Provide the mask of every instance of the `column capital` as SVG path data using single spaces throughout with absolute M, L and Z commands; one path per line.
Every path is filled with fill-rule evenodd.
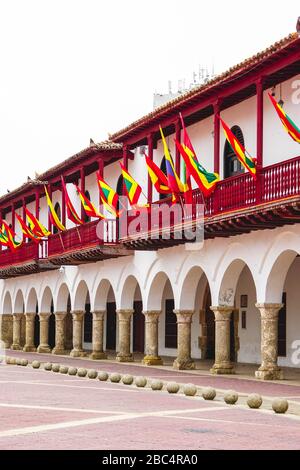
M 6 319 L 11 319 L 13 316 L 13 314 L 3 314 L 2 313 L 1 318 Z
M 209 308 L 214 312 L 215 316 L 215 321 L 230 321 L 232 312 L 234 308 L 235 307 L 225 306 L 213 306 Z
M 259 303 L 255 305 L 260 311 L 260 312 L 262 319 L 270 320 L 279 318 L 278 317 L 278 315 L 281 308 L 283 308 L 284 304 L 275 304 L 269 303 L 259 304 Z
M 44 313 L 39 313 L 38 316 L 39 314 L 40 321 L 48 321 L 51 315 L 51 313 L 50 312 L 46 312 Z
M 157 322 L 162 312 L 160 311 L 144 311 L 142 312 L 145 317 L 145 321 L 148 323 L 153 323 Z
M 19 321 L 23 318 L 24 314 L 20 313 L 14 313 L 13 315 L 13 319 L 15 319 Z
M 91 312 L 93 316 L 93 320 L 103 320 L 106 312 L 105 310 L 101 311 L 93 311 Z
M 83 311 L 73 311 L 71 312 L 73 320 L 78 320 L 78 321 L 82 320 L 85 312 Z
M 57 320 L 64 320 L 62 319 L 66 318 L 67 314 L 67 312 L 54 312 L 55 318 Z
M 29 319 L 34 319 L 34 318 L 37 314 L 34 312 L 28 312 L 30 313 L 25 313 L 25 315 L 26 319 L 31 320 Z
M 175 315 L 176 313 L 177 319 L 177 323 L 190 323 L 192 322 L 192 318 L 195 312 L 192 310 L 174 310 Z
M 120 321 L 121 320 L 130 320 L 132 315 L 133 315 L 134 311 L 133 309 L 119 309 L 121 310 L 116 310 L 116 314 L 118 315 Z

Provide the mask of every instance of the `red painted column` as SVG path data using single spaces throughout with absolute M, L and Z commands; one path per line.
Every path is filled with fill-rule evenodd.
M 103 159 L 99 159 L 98 162 L 98 169 L 101 177 L 103 178 L 104 176 L 104 163 Z M 102 203 L 100 195 L 100 190 L 99 192 L 99 208 L 101 207 Z
M 153 159 L 153 151 L 154 145 L 153 134 L 149 134 L 147 137 L 148 151 L 148 156 L 152 161 Z M 148 185 L 147 194 L 148 200 L 147 202 L 151 204 L 153 201 L 153 193 L 152 182 L 148 173 Z
M 22 218 L 25 223 L 26 221 L 26 210 L 25 212 L 26 207 L 26 203 L 25 198 L 23 198 L 22 203 Z M 23 235 L 23 242 L 25 242 L 26 238 L 24 234 Z
M 179 151 L 176 146 L 175 149 L 175 166 L 176 172 L 180 178 L 181 170 L 181 156 Z M 181 123 L 179 119 L 178 119 L 175 124 L 175 136 L 177 141 L 181 143 Z
M 40 203 L 40 192 L 38 188 L 37 187 L 35 194 L 35 215 L 37 219 L 39 219 Z
M 81 167 L 80 172 L 80 188 L 83 194 L 85 193 L 85 176 L 84 167 Z M 86 215 L 83 206 L 81 204 L 81 219 L 84 220 Z
M 263 163 L 263 82 L 264 81 L 260 80 L 256 83 L 257 99 L 257 166 L 262 169 Z
M 218 117 L 218 116 L 220 112 L 220 101 L 217 101 L 214 105 L 214 172 L 219 173 L 220 173 L 220 121 Z
M 65 192 L 61 183 L 61 190 L 62 196 L 61 203 L 61 211 L 62 219 L 61 221 L 64 226 L 66 226 L 66 199 Z
M 127 145 L 123 145 L 123 164 L 126 170 L 128 170 L 128 147 Z M 122 191 L 122 195 L 125 195 L 126 193 L 125 183 L 123 181 Z
M 12 207 L 12 218 L 11 220 L 12 230 L 15 231 L 15 206 L 13 202 Z

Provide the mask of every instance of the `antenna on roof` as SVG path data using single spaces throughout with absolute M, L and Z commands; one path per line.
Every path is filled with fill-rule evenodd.
M 168 90 L 169 94 L 172 94 L 172 83 L 170 79 L 168 82 Z

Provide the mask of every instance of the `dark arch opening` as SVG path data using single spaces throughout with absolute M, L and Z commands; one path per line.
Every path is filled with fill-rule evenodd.
M 224 150 L 224 178 L 228 178 L 234 176 L 244 173 L 245 169 L 244 168 L 238 159 L 236 155 L 228 141 L 226 139 Z M 231 128 L 232 133 L 244 147 L 244 138 L 243 133 L 240 127 L 236 125 Z
M 85 211 L 84 212 L 84 222 L 87 223 L 91 221 L 91 217 L 87 215 Z M 91 201 L 91 197 L 89 192 L 87 189 L 84 194 L 85 194 L 86 198 L 90 201 Z
M 167 176 L 166 160 L 165 156 L 163 156 L 160 167 L 161 171 Z M 159 194 L 159 200 L 163 200 L 172 196 L 171 192 L 170 194 Z
M 54 207 L 54 209 L 56 213 L 59 220 L 61 220 L 61 211 L 60 204 L 57 202 Z M 53 226 L 53 234 L 59 233 L 57 232 L 59 231 L 58 228 L 56 226 Z

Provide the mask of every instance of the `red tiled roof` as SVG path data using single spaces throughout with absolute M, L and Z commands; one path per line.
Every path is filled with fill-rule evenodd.
M 232 78 L 239 73 L 255 66 L 264 60 L 270 57 L 274 54 L 280 51 L 294 42 L 298 40 L 298 33 L 293 33 L 277 42 L 263 51 L 230 68 L 230 69 L 214 78 L 206 83 L 198 86 L 177 97 L 162 105 L 151 112 L 132 123 L 128 126 L 110 135 L 112 141 L 116 140 L 121 141 L 126 135 L 126 134 L 144 124 L 144 125 L 148 123 L 153 119 L 161 116 L 166 112 L 171 110 L 187 102 L 196 96 L 200 96 L 203 92 Z
M 55 174 L 68 167 L 72 166 L 73 163 L 78 163 L 82 159 L 97 153 L 99 152 L 114 151 L 118 151 L 122 150 L 122 144 L 109 141 L 105 141 L 93 144 L 74 155 L 54 166 L 38 176 L 38 179 L 34 179 L 30 180 L 19 187 L 0 197 L 0 204 L 5 202 L 26 191 L 31 187 L 39 185 L 41 181 L 45 181 L 49 178 L 54 176 Z

